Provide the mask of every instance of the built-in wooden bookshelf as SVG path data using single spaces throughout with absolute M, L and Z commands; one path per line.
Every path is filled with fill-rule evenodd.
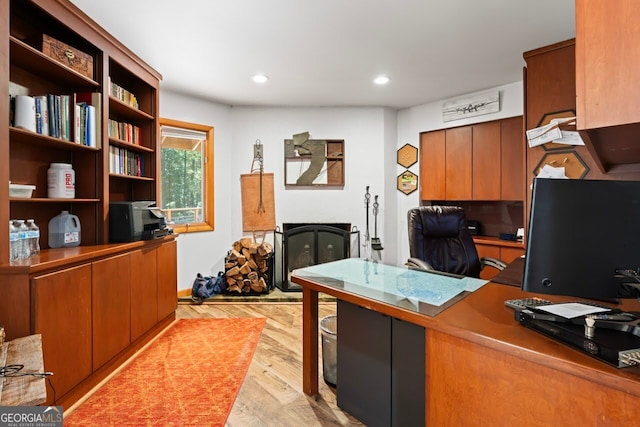
M 12 125 L 10 102 L 0 103 L 0 183 L 0 221 L 6 225 L 0 229 L 0 285 L 0 324 L 4 326 L 8 340 L 31 334 L 42 334 L 45 369 L 52 371 L 58 405 L 68 406 L 94 386 L 174 319 L 177 301 L 176 268 L 176 242 L 173 236 L 151 241 L 109 243 L 109 203 L 115 201 L 156 200 L 159 188 L 157 154 L 159 86 L 161 75 L 109 34 L 68 0 L 0 0 L 0 94 L 7 100 L 14 96 L 68 95 L 68 113 L 63 116 L 67 139 L 47 135 Z M 40 228 L 41 254 L 10 263 L 8 220 L 33 218 Z M 79 247 L 49 249 L 48 222 L 62 211 L 68 211 L 80 218 L 81 240 Z M 47 171 L 51 163 L 70 163 L 75 171 L 75 199 L 47 198 Z M 76 49 L 85 62 L 82 68 L 64 63 L 43 53 L 42 42 L 45 35 L 64 45 Z M 110 169 L 110 152 L 115 148 L 134 154 L 140 165 L 140 172 L 132 176 Z M 139 134 L 136 139 L 110 137 L 107 126 L 110 120 L 126 123 Z M 37 186 L 31 198 L 10 197 L 8 182 Z M 53 404 L 52 388 L 47 387 L 47 404 Z M 86 138 L 81 137 L 94 123 L 95 129 Z M 112 93 L 114 83 L 120 88 Z M 94 111 L 96 120 L 89 121 Z M 87 62 L 92 68 L 87 74 Z

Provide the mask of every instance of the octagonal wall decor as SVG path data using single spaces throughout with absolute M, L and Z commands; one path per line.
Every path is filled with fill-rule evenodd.
M 565 110 L 549 113 L 544 114 L 536 127 L 541 127 L 550 124 L 552 119 L 566 119 L 577 116 L 575 110 L 569 109 L 570 110 Z M 560 150 L 567 150 L 567 144 L 556 143 L 552 141 L 544 144 L 542 146 L 545 151 Z M 576 125 L 561 125 L 561 130 L 566 131 L 576 131 Z
M 407 170 L 397 176 L 397 189 L 402 192 L 406 195 L 410 194 L 416 190 L 418 185 L 418 176 L 412 172 Z
M 418 159 L 418 149 L 410 144 L 406 144 L 399 149 L 398 148 L 397 155 L 397 163 L 402 166 L 406 168 L 410 167 L 416 163 Z
M 534 176 L 538 176 L 540 171 L 543 166 L 548 165 L 554 167 L 564 167 L 566 176 L 571 179 L 583 179 L 588 173 L 590 169 L 575 151 L 555 151 L 545 153 L 533 171 Z

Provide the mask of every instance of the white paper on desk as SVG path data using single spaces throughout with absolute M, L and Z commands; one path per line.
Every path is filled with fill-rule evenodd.
M 610 309 L 579 303 L 561 303 L 559 304 L 553 304 L 535 307 L 539 310 L 545 311 L 555 315 L 570 319 L 595 313 L 612 311 Z
M 562 138 L 562 134 L 559 128 L 557 123 L 553 124 L 549 124 L 541 127 L 531 129 L 526 131 L 527 140 L 530 147 L 534 147 Z
M 540 170 L 536 178 L 544 178 L 565 179 L 569 179 L 566 175 L 564 167 L 555 167 L 545 164 Z

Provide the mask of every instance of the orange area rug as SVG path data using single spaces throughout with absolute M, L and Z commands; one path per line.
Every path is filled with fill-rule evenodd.
M 155 341 L 64 419 L 64 426 L 224 426 L 249 366 L 266 320 L 265 318 L 200 318 L 196 319 L 179 319 Z

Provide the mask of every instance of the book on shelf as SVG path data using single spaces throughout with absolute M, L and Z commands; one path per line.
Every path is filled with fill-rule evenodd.
M 139 105 L 136 96 L 132 93 L 120 86 L 112 82 L 109 77 L 109 92 L 111 96 L 128 105 L 134 108 L 139 109 Z
M 59 131 L 56 126 L 57 121 L 56 118 L 57 117 L 56 110 L 56 100 L 54 95 L 47 95 L 47 100 L 49 113 L 49 120 L 48 124 L 49 130 L 49 135 L 53 137 L 59 137 Z
M 109 169 L 110 173 L 122 175 L 142 177 L 144 168 L 144 158 L 141 154 L 133 152 L 124 148 L 113 146 L 109 146 Z
M 36 132 L 40 134 L 44 133 L 43 132 L 43 126 L 42 114 L 41 99 L 38 97 L 34 97 L 35 107 L 36 128 Z
M 37 128 L 37 132 L 43 134 L 41 135 L 49 136 L 49 110 L 48 105 L 47 95 L 41 95 L 35 96 L 36 104 L 36 109 L 40 109 L 39 117 L 40 121 L 40 125 Z
M 118 122 L 109 118 L 109 137 L 115 138 L 127 142 L 137 145 L 140 145 L 141 140 L 140 137 L 140 127 L 124 122 Z
M 70 95 L 63 95 L 49 94 L 46 95 L 47 99 L 49 136 L 66 140 L 70 140 L 69 119 L 70 100 Z M 45 125 L 43 122 L 43 129 Z
M 69 117 L 69 113 L 70 95 L 59 95 L 59 104 L 60 102 L 59 111 L 59 117 L 58 117 L 60 128 L 60 138 L 66 140 L 70 140 Z
M 63 95 L 48 94 L 35 96 L 23 95 L 15 95 L 13 102 L 13 126 L 39 134 L 67 140 L 71 138 L 69 122 L 70 122 L 70 95 Z
M 81 105 L 83 117 L 83 121 L 80 123 L 81 127 L 82 137 L 77 141 L 90 147 L 100 148 L 102 145 L 102 94 L 99 92 L 77 92 L 75 96 L 76 105 Z M 76 131 L 79 125 L 76 120 Z

